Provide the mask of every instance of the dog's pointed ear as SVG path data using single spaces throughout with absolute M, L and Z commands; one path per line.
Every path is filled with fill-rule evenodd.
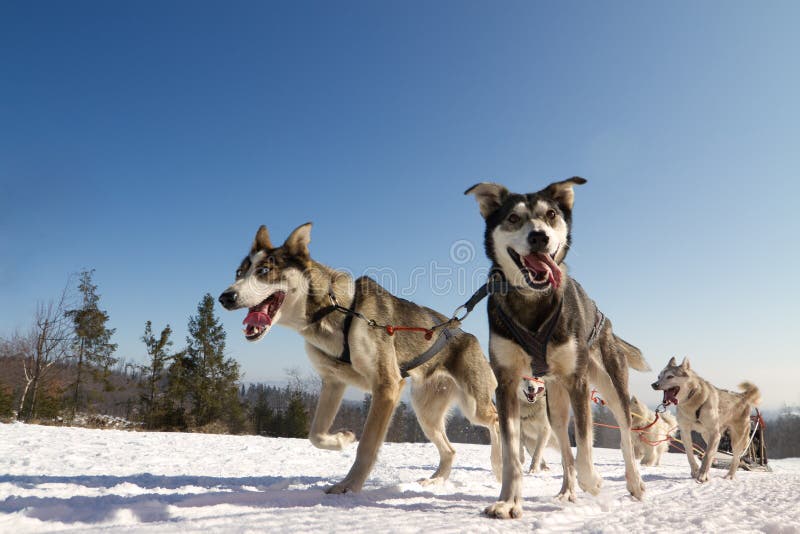
M 263 225 L 261 225 L 258 230 L 254 239 L 251 249 L 251 254 L 260 250 L 272 249 L 273 248 L 267 228 Z
M 674 367 L 678 365 L 675 357 L 673 356 L 669 362 L 668 362 L 667 366 Z
M 284 246 L 290 253 L 297 256 L 306 257 L 310 256 L 308 248 L 311 239 L 310 236 L 312 225 L 311 221 L 300 226 L 293 231 L 285 241 Z
M 574 204 L 574 196 L 573 187 L 576 185 L 582 185 L 588 181 L 584 178 L 576 176 L 563 181 L 550 184 L 543 192 L 548 195 L 554 200 L 555 200 L 561 209 L 565 211 L 571 211 Z
M 686 357 L 685 357 L 682 362 L 680 366 L 682 368 L 686 370 L 689 370 L 690 368 L 690 363 L 688 358 Z
M 482 182 L 471 187 L 465 191 L 465 195 L 470 194 L 474 195 L 479 204 L 480 211 L 483 217 L 487 218 L 499 208 L 507 197 L 509 193 L 508 189 L 499 184 L 487 182 Z
M 629 401 L 633 404 L 637 404 L 639 403 L 638 398 L 634 395 L 631 396 L 631 401 Z

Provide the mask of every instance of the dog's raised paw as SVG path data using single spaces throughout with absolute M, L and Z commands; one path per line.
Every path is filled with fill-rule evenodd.
M 508 501 L 498 501 L 484 509 L 484 514 L 490 517 L 501 519 L 514 519 L 522 517 L 522 508 L 521 504 Z
M 596 472 L 592 472 L 589 476 L 581 477 L 579 474 L 578 479 L 579 486 L 582 490 L 592 495 L 596 495 L 599 494 L 602 483 L 602 479 Z

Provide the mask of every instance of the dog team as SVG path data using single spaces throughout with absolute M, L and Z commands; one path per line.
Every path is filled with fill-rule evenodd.
M 423 432 L 439 451 L 438 469 L 421 484 L 441 483 L 449 477 L 455 452 L 445 433 L 446 416 L 455 402 L 470 422 L 487 428 L 490 434 L 492 471 L 501 483 L 500 498 L 484 510 L 491 517 L 516 518 L 522 515 L 522 474 L 525 448 L 531 456 L 530 472 L 547 468 L 541 454 L 550 442 L 561 450 L 563 481 L 557 499 L 575 501 L 576 485 L 590 494 L 598 494 L 602 481 L 593 463 L 592 384 L 603 397 L 620 428 L 634 430 L 619 433 L 628 490 L 635 499 L 643 499 L 645 488 L 636 463 L 656 465 L 668 446 L 664 438 L 678 426 L 694 480 L 705 483 L 721 437 L 728 430 L 734 455 L 726 478 L 733 478 L 748 440 L 751 408 L 759 402 L 759 389 L 745 381 L 741 394 L 718 389 L 693 371 L 688 360 L 670 360 L 651 387 L 663 391 L 664 405 L 676 405 L 677 422 L 667 412 L 658 417 L 628 391 L 628 369 L 650 370 L 639 349 L 614 334 L 611 321 L 568 273 L 564 261 L 570 249 L 574 187 L 587 182 L 576 176 L 533 193 L 517 194 L 496 183 L 480 183 L 465 191 L 476 198 L 485 223 L 484 244 L 492 269 L 489 281 L 464 305 L 467 314 L 481 298 L 488 296 L 489 360 L 485 358 L 477 338 L 457 327 L 464 317 L 448 319 L 443 314 L 392 295 L 369 277 L 353 278 L 312 259 L 309 250 L 311 223 L 296 228 L 282 244 L 275 247 L 265 226 L 259 228 L 249 252 L 236 271 L 236 280 L 218 299 L 227 310 L 247 309 L 244 334 L 248 341 L 259 341 L 275 323 L 291 328 L 304 337 L 307 354 L 323 383 L 308 437 L 318 448 L 339 450 L 357 440 L 351 431 L 330 431 L 347 386 L 354 386 L 371 393 L 372 399 L 352 467 L 341 481 L 325 490 L 329 493 L 359 492 L 372 469 L 408 376 L 411 402 Z M 693 452 L 691 431 L 699 432 L 709 447 L 699 466 Z M 576 453 L 574 458 L 567 429 L 572 408 Z

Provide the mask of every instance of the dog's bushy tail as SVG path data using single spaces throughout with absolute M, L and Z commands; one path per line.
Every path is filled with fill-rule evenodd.
M 636 347 L 615 335 L 613 336 L 617 348 L 625 355 L 629 367 L 636 370 L 644 372 L 650 371 L 651 368 L 644 358 L 642 352 Z
M 758 387 L 748 381 L 746 381 L 739 384 L 739 388 L 742 392 L 744 400 L 749 404 L 755 406 L 759 404 L 761 400 L 761 395 Z

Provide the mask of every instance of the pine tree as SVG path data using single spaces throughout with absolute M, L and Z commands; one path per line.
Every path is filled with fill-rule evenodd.
M 98 305 L 100 297 L 97 293 L 97 288 L 92 279 L 95 270 L 87 270 L 80 273 L 78 289 L 81 299 L 81 307 L 68 311 L 67 315 L 72 319 L 76 340 L 73 352 L 76 368 L 76 377 L 73 385 L 72 412 L 73 418 L 78 407 L 83 405 L 85 400 L 80 396 L 85 385 L 87 370 L 93 379 L 101 381 L 107 387 L 111 368 L 118 360 L 112 356 L 118 346 L 109 340 L 116 330 L 105 327 L 110 316 L 103 310 L 99 309 Z
M 206 294 L 198 306 L 197 315 L 189 318 L 186 354 L 189 390 L 193 405 L 192 413 L 198 426 L 202 426 L 221 419 L 231 427 L 241 427 L 244 422 L 243 412 L 238 397 L 239 364 L 235 360 L 225 357 L 225 332 L 214 312 L 214 299 L 210 294 Z
M 284 423 L 283 436 L 294 438 L 307 438 L 309 425 L 307 412 L 304 405 L 301 391 L 296 390 L 291 393 L 290 400 L 284 418 Z
M 142 400 L 145 424 L 150 428 L 156 427 L 156 417 L 158 409 L 158 394 L 159 384 L 163 377 L 166 363 L 170 358 L 167 352 L 167 348 L 172 345 L 172 341 L 169 339 L 172 331 L 168 324 L 157 339 L 153 333 L 151 321 L 147 321 L 142 339 L 146 346 L 150 362 L 148 366 L 142 366 L 144 392 L 142 396 Z

